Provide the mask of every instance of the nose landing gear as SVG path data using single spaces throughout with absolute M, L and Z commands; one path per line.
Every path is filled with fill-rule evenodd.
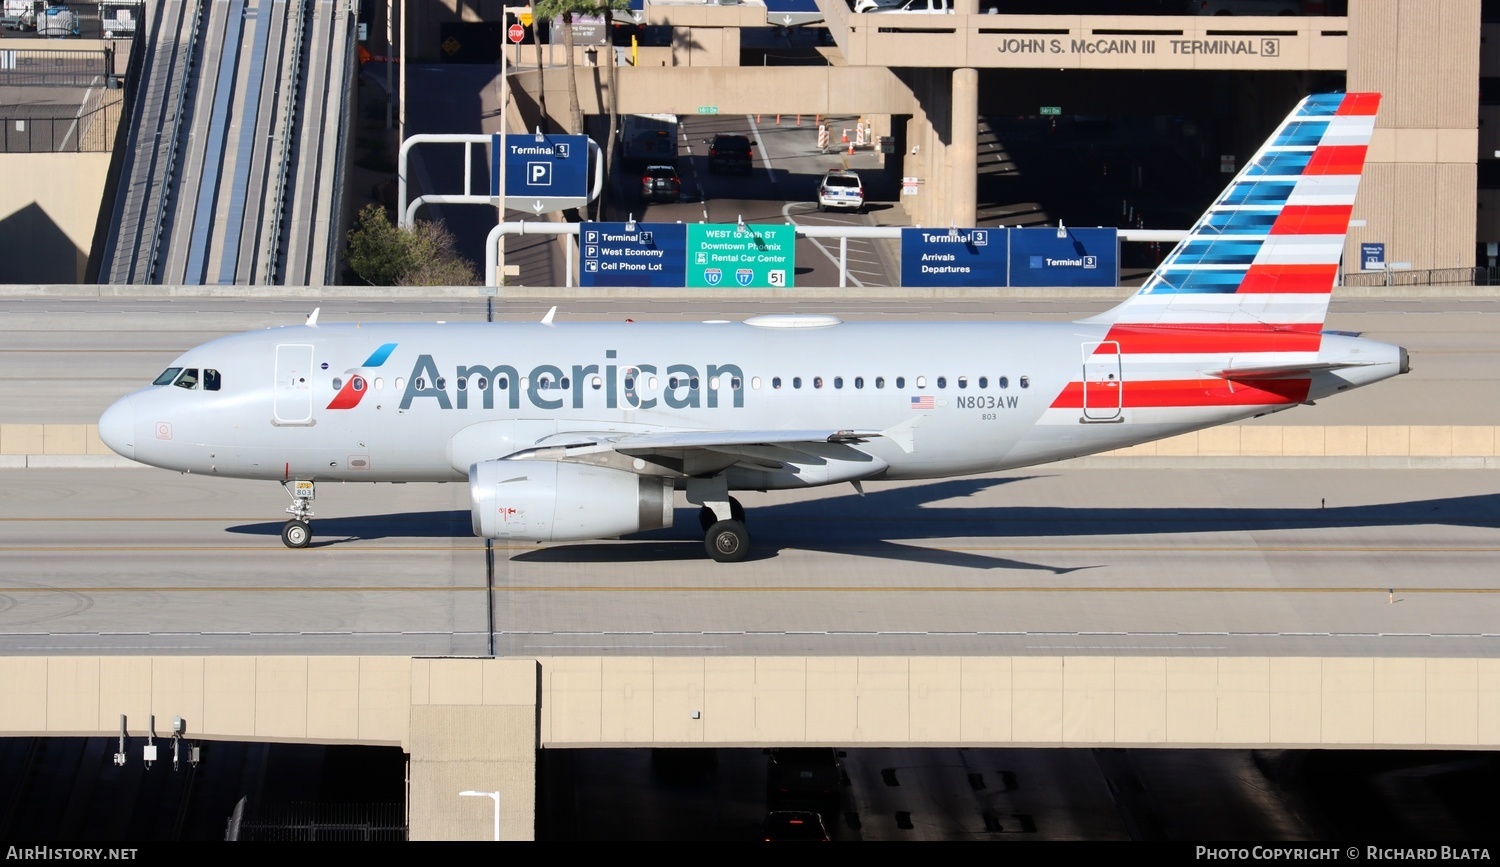
M 282 526 L 281 537 L 284 544 L 290 548 L 306 548 L 312 539 L 310 521 L 313 516 L 311 504 L 316 495 L 313 481 L 299 481 L 284 481 L 282 485 L 294 502 L 285 511 L 294 517 Z

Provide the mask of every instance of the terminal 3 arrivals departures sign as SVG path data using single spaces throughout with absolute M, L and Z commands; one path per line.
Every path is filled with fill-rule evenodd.
M 1007 285 L 1007 243 L 1006 230 L 993 228 L 945 229 L 902 228 L 901 233 L 901 282 L 903 286 L 920 287 L 990 287 Z

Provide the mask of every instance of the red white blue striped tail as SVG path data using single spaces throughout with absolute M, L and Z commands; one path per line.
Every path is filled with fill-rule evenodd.
M 1113 325 L 1106 341 L 1118 340 L 1119 352 L 1170 353 L 1316 350 L 1338 268 L 1380 98 L 1379 93 L 1315 94 L 1302 100 L 1134 296 L 1112 310 L 1086 321 Z

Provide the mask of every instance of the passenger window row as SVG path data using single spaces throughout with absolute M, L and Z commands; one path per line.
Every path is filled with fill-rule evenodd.
M 994 387 L 1005 391 L 1011 385 L 1009 376 L 971 378 L 967 376 L 958 376 L 952 382 L 957 389 L 967 390 L 971 383 L 979 390 Z M 862 376 L 851 377 L 835 376 L 831 378 L 832 389 L 844 389 L 848 383 L 856 391 L 866 388 L 867 380 Z M 565 376 L 555 380 L 549 377 L 541 377 L 535 385 L 540 390 L 565 390 L 571 388 L 571 379 Z M 688 388 L 696 391 L 700 386 L 700 378 L 671 376 L 666 379 L 668 389 Z M 822 389 L 829 383 L 823 376 L 813 376 L 809 382 L 812 389 Z M 948 376 L 936 376 L 932 386 L 940 390 L 947 389 L 950 383 Z M 486 376 L 474 378 L 472 386 L 480 391 L 491 387 Z M 788 380 L 776 375 L 769 380 L 772 390 L 782 389 Z M 875 389 L 886 389 L 887 377 L 877 376 L 868 382 Z M 509 377 L 501 376 L 494 381 L 494 388 L 505 390 L 510 387 Z M 792 390 L 804 388 L 804 377 L 794 376 L 788 381 Z M 589 386 L 596 391 L 603 387 L 602 377 L 595 375 L 589 378 Z M 916 376 L 913 388 L 924 389 L 929 387 L 927 376 Z M 455 384 L 459 391 L 466 391 L 471 384 L 466 377 L 459 377 Z M 896 376 L 892 386 L 897 389 L 907 388 L 907 377 Z M 437 390 L 447 390 L 447 379 L 439 376 L 432 384 Z M 1019 376 L 1016 384 L 1024 390 L 1030 387 L 1030 376 Z M 429 387 L 424 377 L 413 380 L 413 387 L 420 391 Z M 636 377 L 627 376 L 622 379 L 625 389 L 635 389 Z M 738 377 L 733 377 L 728 386 L 733 390 L 739 390 L 744 384 Z M 750 377 L 751 390 L 762 389 L 762 378 Z M 405 378 L 399 377 L 394 380 L 394 388 L 405 391 Z M 377 390 L 384 390 L 384 378 L 376 377 L 372 386 Z M 335 392 L 343 387 L 343 380 L 337 377 L 331 381 Z M 654 389 L 657 385 L 657 377 L 648 377 L 647 387 Z M 355 376 L 356 390 L 364 390 L 364 381 Z M 522 388 L 529 387 L 528 377 L 521 377 L 518 385 Z M 720 388 L 716 377 L 708 382 L 711 389 Z M 217 390 L 217 372 L 206 371 L 214 375 L 214 385 L 209 390 Z M 164 384 L 159 378 L 157 384 Z
M 979 376 L 972 381 L 977 389 L 989 389 L 992 381 L 988 376 Z M 969 389 L 972 378 L 966 376 L 958 376 L 953 382 L 957 389 Z M 936 376 L 932 386 L 939 389 L 948 389 L 950 380 L 947 376 Z M 856 376 L 847 382 L 856 390 L 866 388 L 866 377 Z M 993 381 L 995 387 L 1002 390 L 1010 387 L 1009 376 L 998 376 Z M 833 389 L 844 389 L 847 383 L 844 376 L 835 376 L 830 379 Z M 821 376 L 813 376 L 810 386 L 814 389 L 823 389 L 828 382 Z M 885 376 L 873 377 L 872 384 L 875 389 L 884 389 L 888 385 Z M 927 376 L 916 376 L 913 387 L 920 389 L 929 388 Z M 898 375 L 894 380 L 894 389 L 907 389 L 907 377 Z M 790 388 L 801 389 L 804 385 L 804 378 L 799 376 L 790 377 Z M 782 376 L 771 377 L 771 389 L 782 389 L 785 383 Z M 1020 388 L 1027 389 L 1030 385 L 1030 376 L 1020 376 L 1017 381 Z M 761 386 L 759 377 L 751 377 L 751 389 L 758 390 Z

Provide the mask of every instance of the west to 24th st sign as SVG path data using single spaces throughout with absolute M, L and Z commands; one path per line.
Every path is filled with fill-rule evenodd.
M 688 224 L 687 287 L 695 288 L 791 288 L 794 284 L 795 226 L 789 225 L 761 224 L 757 225 Z

